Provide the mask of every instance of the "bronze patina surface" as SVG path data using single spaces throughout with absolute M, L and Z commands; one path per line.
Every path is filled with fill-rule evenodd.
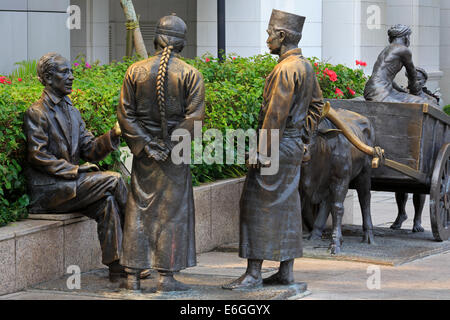
M 74 107 L 68 96 L 71 92 L 74 79 L 69 61 L 56 53 L 49 53 L 40 58 L 38 65 L 38 76 L 45 88 L 41 98 L 25 111 L 24 128 L 27 141 L 27 154 L 28 166 L 26 174 L 31 203 L 29 209 L 30 213 L 64 213 L 77 212 L 96 220 L 98 224 L 98 233 L 103 255 L 102 260 L 104 264 L 109 265 L 111 273 L 122 272 L 118 263 L 122 242 L 122 230 L 127 192 L 126 186 L 120 175 L 114 172 L 99 172 L 99 168 L 94 164 L 87 163 L 80 165 L 80 160 L 91 161 L 100 161 L 119 146 L 120 129 L 116 128 L 97 138 L 88 131 L 79 111 Z
M 267 78 L 263 96 L 263 104 L 260 112 L 258 129 L 266 129 L 269 137 L 273 129 L 279 130 L 279 171 L 273 175 L 262 175 L 258 166 L 249 169 L 241 199 L 240 220 L 240 243 L 239 256 L 248 260 L 248 267 L 246 273 L 223 288 L 228 289 L 255 288 L 262 286 L 261 267 L 263 260 L 280 261 L 280 271 L 263 282 L 267 284 L 279 284 L 286 285 L 294 282 L 292 270 L 295 257 L 302 257 L 302 232 L 300 196 L 298 190 L 301 166 L 304 150 L 304 144 L 309 142 L 310 134 L 314 132 L 320 119 L 324 103 L 321 90 L 312 67 L 298 47 L 302 34 L 305 17 L 274 10 L 269 23 L 267 44 L 272 54 L 280 55 L 279 62 Z M 264 141 L 260 139 L 258 143 L 258 159 L 268 155 L 261 146 Z M 271 150 L 271 142 L 268 138 L 266 150 Z
M 159 291 L 187 290 L 188 288 L 173 279 L 173 273 L 196 265 L 194 203 L 191 173 L 189 164 L 173 164 L 170 155 L 172 147 L 171 135 L 174 130 L 184 128 L 193 134 L 194 121 L 201 121 L 204 117 L 204 83 L 200 72 L 180 59 L 177 55 L 186 44 L 186 24 L 177 15 L 164 17 L 159 21 L 156 31 L 155 46 L 157 53 L 154 57 L 135 63 L 128 70 L 124 80 L 117 113 L 123 136 L 134 156 L 131 177 L 131 190 L 128 198 L 121 263 L 129 269 L 128 289 L 139 290 L 139 279 L 135 278 L 136 270 L 150 268 L 158 270 L 160 275 Z

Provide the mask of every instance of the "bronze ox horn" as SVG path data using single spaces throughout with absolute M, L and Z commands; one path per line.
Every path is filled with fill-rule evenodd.
M 341 130 L 344 135 L 356 148 L 365 153 L 373 157 L 372 162 L 372 168 L 378 168 L 380 165 L 380 161 L 384 160 L 384 150 L 379 147 L 372 147 L 367 145 L 360 140 L 352 131 L 347 125 L 347 124 L 340 119 L 337 113 L 331 106 L 329 102 L 326 102 L 322 112 L 322 118 L 327 117 L 337 128 Z

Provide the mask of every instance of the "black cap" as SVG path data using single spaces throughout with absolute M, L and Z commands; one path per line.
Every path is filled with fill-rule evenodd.
M 290 30 L 298 33 L 302 33 L 303 28 L 306 17 L 274 9 L 273 9 L 269 24 L 270 25 L 278 29 Z
M 187 31 L 187 27 L 185 22 L 174 13 L 173 12 L 170 16 L 166 16 L 160 19 L 157 25 L 156 30 L 156 35 L 163 35 L 175 37 L 182 39 L 185 39 Z

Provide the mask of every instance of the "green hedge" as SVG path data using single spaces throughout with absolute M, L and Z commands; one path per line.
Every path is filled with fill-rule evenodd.
M 447 105 L 443 107 L 443 111 L 449 115 L 450 115 L 450 105 Z
M 226 128 L 238 129 L 256 128 L 265 79 L 277 62 L 271 55 L 260 55 L 248 58 L 229 56 L 224 63 L 219 63 L 214 57 L 206 56 L 186 61 L 200 70 L 204 76 L 206 88 L 206 116 L 204 129 L 215 128 L 225 132 Z M 36 78 L 35 72 L 16 72 L 14 76 L 8 77 L 0 76 L 0 226 L 26 216 L 26 210 L 29 200 L 26 194 L 25 183 L 22 173 L 25 151 L 25 139 L 22 129 L 24 111 L 41 96 L 43 87 Z M 74 65 L 74 73 L 75 79 L 71 98 L 74 104 L 80 111 L 88 127 L 95 135 L 99 135 L 110 129 L 116 121 L 116 108 L 124 74 L 135 59 L 127 59 L 122 62 L 114 62 L 108 65 L 88 65 L 80 58 Z M 366 79 L 361 69 L 353 70 L 342 65 L 334 66 L 311 58 L 326 98 L 350 98 L 354 95 L 362 95 Z M 193 185 L 225 178 L 238 177 L 247 173 L 244 165 L 203 165 L 192 165 Z M 119 153 L 115 152 L 99 164 L 106 170 L 119 161 Z M 340 95 L 336 88 L 340 89 L 344 94 Z

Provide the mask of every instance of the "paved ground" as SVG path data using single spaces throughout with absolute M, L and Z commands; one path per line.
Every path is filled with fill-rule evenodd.
M 302 298 L 307 300 L 334 299 L 441 299 L 450 300 L 450 250 L 398 266 L 386 266 L 357 262 L 302 258 L 295 261 L 295 279 L 299 282 L 306 282 L 311 295 Z M 198 256 L 198 265 L 184 272 L 181 277 L 187 279 L 202 278 L 218 285 L 225 283 L 242 274 L 246 266 L 246 261 L 237 257 L 236 253 L 210 252 Z M 111 296 L 103 297 L 86 293 L 73 293 L 54 290 L 39 290 L 33 289 L 1 297 L 0 299 L 116 299 L 135 299 L 136 297 Z M 395 200 L 392 193 L 373 193 L 372 210 L 374 225 L 385 227 L 390 225 L 395 218 L 396 212 Z M 264 276 L 271 274 L 277 268 L 277 263 L 265 262 L 263 266 Z M 424 228 L 430 231 L 429 212 L 429 206 L 427 202 L 424 210 L 423 223 Z M 413 213 L 412 200 L 409 201 L 407 209 L 410 217 L 404 225 L 405 229 L 411 229 Z M 355 217 L 359 218 L 357 204 L 355 204 Z

